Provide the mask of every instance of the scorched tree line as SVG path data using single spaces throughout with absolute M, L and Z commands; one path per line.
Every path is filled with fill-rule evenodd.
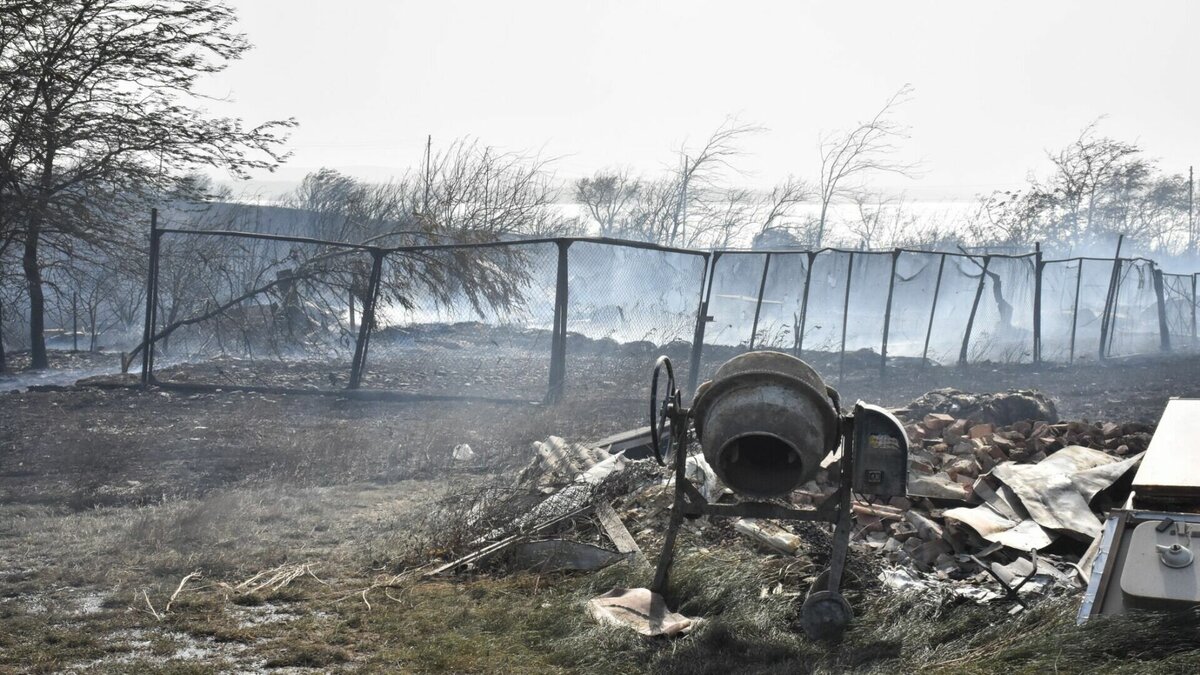
M 52 258 L 74 259 L 127 246 L 130 233 L 123 223 L 151 200 L 186 186 L 182 177 L 199 166 L 214 166 L 242 175 L 253 169 L 271 169 L 285 158 L 280 149 L 292 120 L 273 121 L 247 128 L 239 119 L 209 114 L 195 86 L 203 76 L 220 71 L 251 48 L 245 37 L 234 29 L 235 13 L 218 0 L 7 0 L 0 10 L 0 207 L 1 247 L 18 249 L 29 303 L 29 334 L 33 368 L 46 368 L 44 271 Z

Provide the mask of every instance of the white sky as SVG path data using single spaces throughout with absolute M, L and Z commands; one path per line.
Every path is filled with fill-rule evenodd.
M 625 166 L 650 175 L 670 163 L 679 144 L 700 142 L 730 114 L 770 130 L 745 144 L 743 183 L 767 186 L 791 173 L 811 179 L 818 173 L 817 139 L 823 130 L 844 128 L 868 116 L 905 82 L 915 86 L 915 97 L 897 116 L 911 127 L 910 154 L 924 162 L 924 175 L 912 181 L 881 177 L 879 184 L 927 196 L 965 196 L 1020 184 L 1030 169 L 1045 170 L 1044 150 L 1066 145 L 1088 121 L 1104 114 L 1103 133 L 1138 143 L 1167 170 L 1186 173 L 1188 163 L 1200 163 L 1200 85 L 1200 2 L 1171 2 L 683 2 L 300 0 L 232 0 L 256 49 L 210 84 L 210 92 L 232 96 L 233 103 L 217 107 L 251 122 L 294 115 L 301 124 L 292 137 L 293 158 L 279 178 L 293 179 L 324 165 L 374 179 L 419 162 L 427 133 L 440 145 L 465 135 L 500 148 L 560 156 L 556 172 L 566 179 L 604 167 Z

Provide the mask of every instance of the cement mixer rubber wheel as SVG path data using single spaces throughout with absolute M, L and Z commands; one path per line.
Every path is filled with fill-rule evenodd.
M 805 600 L 801 608 L 800 624 L 807 636 L 813 640 L 834 640 L 840 638 L 853 618 L 853 613 L 849 604 L 840 593 L 824 590 L 811 593 Z

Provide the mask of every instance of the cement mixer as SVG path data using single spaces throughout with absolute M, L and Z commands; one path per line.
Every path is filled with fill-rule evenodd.
M 802 606 L 801 622 L 808 636 L 818 639 L 840 636 L 854 614 L 839 590 L 846 559 L 851 528 L 851 493 L 882 499 L 905 495 L 909 445 L 901 423 L 883 408 L 859 402 L 850 415 L 841 414 L 839 397 L 806 362 L 785 353 L 755 350 L 723 363 L 712 379 L 699 385 L 690 408 L 683 405 L 682 392 L 676 387 L 672 362 L 664 356 L 658 359 L 652 376 L 650 414 L 652 447 L 659 464 L 672 463 L 675 482 L 674 507 L 651 589 L 661 594 L 666 592 L 676 537 L 683 518 L 707 516 L 762 518 L 826 522 L 835 524 L 829 568 L 816 579 Z M 814 508 L 798 509 L 785 501 L 792 491 L 812 479 L 839 448 L 843 451 L 836 461 L 839 488 Z M 708 466 L 739 499 L 733 503 L 711 502 L 687 477 L 688 449 L 694 437 Z

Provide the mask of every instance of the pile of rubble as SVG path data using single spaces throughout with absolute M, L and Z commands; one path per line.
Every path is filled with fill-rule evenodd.
M 882 503 L 853 500 L 854 546 L 860 555 L 870 553 L 883 569 L 879 580 L 893 588 L 940 588 L 981 601 L 1004 597 L 1021 602 L 1021 595 L 1054 586 L 1075 587 L 1082 585 L 1087 546 L 1100 530 L 1102 512 L 1120 503 L 1128 492 L 1128 477 L 1151 439 L 1148 425 L 1059 421 L 1052 402 L 1035 392 L 1020 391 L 978 396 L 950 389 L 929 393 L 894 413 L 903 421 L 910 441 L 908 495 Z M 470 555 L 438 565 L 430 574 L 445 573 L 508 551 L 510 559 L 541 561 L 540 569 L 591 569 L 626 559 L 646 565 L 641 546 L 655 547 L 671 511 L 670 478 L 647 456 L 648 428 L 590 444 L 570 444 L 555 436 L 534 445 L 535 458 L 517 479 L 517 487 L 536 496 L 527 510 L 507 527 L 488 532 Z M 785 523 L 739 519 L 729 524 L 734 532 L 753 540 L 765 551 L 792 556 L 806 554 L 800 531 Z M 836 491 L 838 462 L 830 456 L 818 476 L 792 495 L 794 505 L 815 505 Z M 688 478 L 713 501 L 733 499 L 697 452 L 687 463 Z M 599 526 L 589 539 L 575 526 L 570 540 L 554 537 L 556 523 L 585 512 Z M 616 548 L 612 556 L 597 552 Z

